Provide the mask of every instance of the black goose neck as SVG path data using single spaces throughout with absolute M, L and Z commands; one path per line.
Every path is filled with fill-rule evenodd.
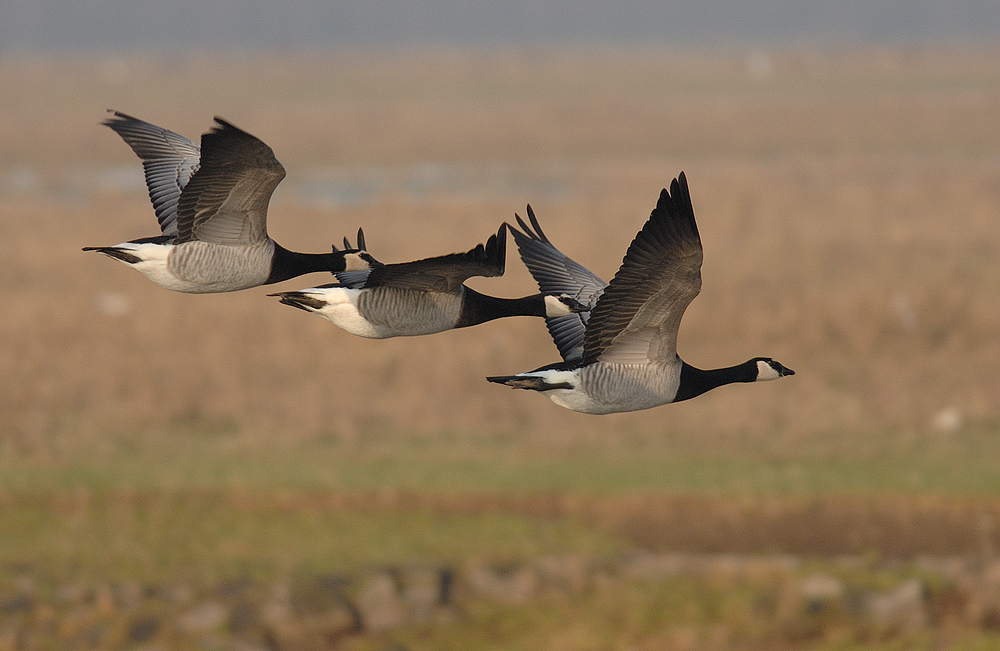
M 500 298 L 482 294 L 465 286 L 461 317 L 455 327 L 464 327 L 482 323 L 499 318 L 514 316 L 545 316 L 545 307 L 544 296 L 540 294 L 519 298 Z
M 720 386 L 738 382 L 752 382 L 756 380 L 757 371 L 755 362 L 751 361 L 731 367 L 705 370 L 699 369 L 682 361 L 682 366 L 678 390 L 673 402 L 677 402 L 695 397 Z
M 343 252 L 336 252 L 317 254 L 295 252 L 286 249 L 275 243 L 272 261 L 271 273 L 265 284 L 271 284 L 313 272 L 330 272 L 343 271 L 346 266 Z

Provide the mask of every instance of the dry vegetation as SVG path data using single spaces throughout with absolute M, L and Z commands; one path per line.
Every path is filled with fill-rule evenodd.
M 0 342 L 0 509 L 20 524 L 1 533 L 3 563 L 98 572 L 116 562 L 161 583 L 178 567 L 250 566 L 267 576 L 278 561 L 253 546 L 266 522 L 271 549 L 295 548 L 282 573 L 304 565 L 321 572 L 339 557 L 384 562 L 437 549 L 434 536 L 473 530 L 448 548 L 453 555 L 556 551 L 606 554 L 631 549 L 797 553 L 990 554 L 997 543 L 1000 393 L 1000 59 L 994 49 L 788 50 L 770 53 L 770 69 L 748 70 L 745 52 L 630 51 L 343 53 L 239 57 L 209 53 L 170 59 L 0 60 Z M 218 113 L 267 141 L 289 172 L 272 201 L 270 233 L 290 249 L 321 251 L 363 225 L 371 252 L 388 262 L 469 249 L 530 202 L 554 244 L 607 279 L 664 187 L 682 169 L 688 176 L 706 252 L 703 293 L 689 308 L 678 341 L 683 358 L 707 368 L 770 354 L 797 371 L 795 378 L 760 386 L 726 387 L 690 402 L 634 414 L 594 417 L 564 411 L 540 396 L 486 384 L 483 376 L 527 370 L 558 358 L 540 321 L 509 320 L 423 338 L 376 341 L 353 338 L 320 319 L 278 304 L 264 288 L 231 295 L 193 296 L 166 292 L 120 264 L 79 249 L 154 234 L 155 222 L 131 151 L 99 123 L 110 106 L 195 137 Z M 664 629 L 652 613 L 651 629 L 613 640 L 639 648 L 698 648 L 713 620 Z M 324 526 L 374 539 L 394 533 L 370 525 L 387 516 L 405 539 L 373 559 L 325 541 Z M 511 246 L 506 277 L 472 282 L 480 290 L 512 297 L 534 289 Z M 405 513 L 437 513 L 426 537 L 413 543 Z M 492 514 L 542 527 L 525 532 L 475 520 Z M 231 532 L 208 526 L 230 510 L 239 514 Z M 292 289 L 328 281 L 316 275 L 282 284 Z M 45 618 L 14 610 L 29 629 Z M 168 530 L 172 522 L 190 526 L 190 539 Z M 128 645 L 128 627 L 119 621 L 115 641 Z M 738 638 L 700 648 L 741 648 Z M 590 648 L 570 635 L 560 648 Z M 725 492 L 725 499 L 670 495 Z M 817 640 L 781 639 L 795 649 Z M 336 519 L 357 512 L 366 525 Z
M 6 93 L 0 104 L 0 149 L 6 182 L 0 216 L 3 225 L 2 412 L 7 439 L 44 447 L 59 433 L 96 437 L 111 429 L 196 416 L 284 437 L 351 436 L 377 429 L 415 433 L 505 431 L 550 438 L 554 431 L 747 432 L 796 438 L 830 431 L 924 431 L 941 410 L 956 409 L 967 422 L 995 421 L 1000 393 L 1000 275 L 994 262 L 1000 241 L 997 227 L 1000 69 L 982 52 L 918 51 L 790 52 L 775 55 L 770 78 L 749 79 L 740 56 L 665 52 L 464 55 L 277 57 L 246 62 L 216 55 L 173 61 L 7 61 L 0 70 Z M 269 141 L 290 172 L 273 200 L 271 234 L 290 247 L 319 251 L 363 225 L 374 253 L 385 260 L 402 260 L 470 247 L 531 201 L 554 242 L 607 279 L 662 188 L 681 168 L 688 172 L 706 251 L 704 292 L 689 309 L 680 337 L 681 354 L 696 366 L 720 365 L 767 353 L 800 370 L 794 381 L 743 389 L 726 388 L 694 402 L 638 414 L 596 419 L 563 412 L 538 397 L 483 384 L 483 375 L 528 369 L 557 358 L 540 323 L 520 319 L 422 339 L 375 342 L 356 339 L 265 297 L 266 289 L 209 297 L 168 294 L 104 258 L 80 254 L 79 247 L 150 234 L 154 225 L 131 152 L 98 122 L 109 105 L 196 136 L 220 113 Z M 516 295 L 533 289 L 512 251 L 507 277 L 475 284 L 498 295 Z M 340 186 L 361 192 L 361 200 L 337 200 Z M 324 280 L 317 277 L 286 282 L 288 288 Z

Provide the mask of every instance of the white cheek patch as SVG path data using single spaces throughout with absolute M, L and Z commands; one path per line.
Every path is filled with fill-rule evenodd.
M 758 373 L 756 381 L 766 381 L 778 379 L 781 375 L 771 366 L 767 362 L 758 360 L 757 363 Z
M 358 253 L 349 253 L 344 256 L 345 266 L 345 271 L 361 271 L 368 270 L 370 267 L 369 263 L 364 260 Z
M 568 305 L 560 301 L 558 297 L 550 295 L 545 295 L 544 298 L 546 317 L 552 317 L 567 316 L 573 314 Z

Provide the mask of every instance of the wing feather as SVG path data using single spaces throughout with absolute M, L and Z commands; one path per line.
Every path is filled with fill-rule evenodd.
M 554 247 L 540 227 L 533 211 L 529 204 L 527 211 L 530 226 L 523 221 L 520 216 L 515 215 L 520 229 L 508 226 L 514 237 L 521 258 L 543 293 L 552 295 L 567 294 L 592 310 L 608 284 Z M 582 359 L 586 328 L 591 312 L 582 312 L 564 316 L 546 318 L 546 326 L 563 359 L 569 361 Z
M 370 269 L 363 270 L 334 272 L 334 275 L 337 279 L 339 285 L 345 287 L 352 289 L 359 289 L 364 287 L 371 271 Z
M 285 170 L 265 143 L 216 116 L 217 126 L 202 136 L 200 168 L 194 173 L 181 195 L 178 206 L 178 238 L 180 242 L 196 240 L 229 245 L 246 245 L 259 243 L 267 239 L 266 222 L 267 207 L 272 193 L 285 175 Z
M 148 190 L 163 235 L 177 235 L 177 223 L 178 202 L 183 190 L 199 167 L 200 147 L 186 137 L 114 110 L 113 116 L 102 123 L 117 132 L 142 161 Z
M 468 278 L 476 276 L 491 277 L 502 276 L 505 270 L 506 228 L 504 223 L 495 235 L 491 235 L 485 246 L 481 244 L 466 253 L 458 253 L 403 263 L 381 265 L 371 269 L 364 284 L 366 288 L 385 286 L 408 289 L 446 293 L 458 293 L 462 285 Z
M 670 190 L 664 189 L 648 220 L 629 247 L 619 270 L 593 309 L 586 333 L 583 358 L 586 364 L 597 361 L 632 363 L 650 360 L 669 360 L 676 354 L 676 338 L 682 316 L 687 307 L 700 291 L 701 279 L 702 249 L 685 176 L 683 172 L 671 184 Z

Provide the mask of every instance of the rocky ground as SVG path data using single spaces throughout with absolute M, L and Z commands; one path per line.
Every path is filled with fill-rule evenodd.
M 266 583 L 243 577 L 210 586 L 197 586 L 195 581 L 147 585 L 135 582 L 45 584 L 25 568 L 10 568 L 10 585 L 0 598 L 0 649 L 212 649 L 244 651 L 362 648 L 406 649 L 413 630 L 432 631 L 468 624 L 486 609 L 501 613 L 550 606 L 554 601 L 578 603 L 582 612 L 594 607 L 594 595 L 614 598 L 644 585 L 696 580 L 718 593 L 739 592 L 749 596 L 747 614 L 734 615 L 732 609 L 684 616 L 683 631 L 711 629 L 715 648 L 775 642 L 790 649 L 828 638 L 881 641 L 960 630 L 993 632 L 1000 629 L 1000 561 L 926 557 L 898 563 L 850 556 L 821 562 L 785 556 L 642 554 L 612 560 L 577 555 L 541 557 L 527 562 L 492 563 L 471 561 L 460 567 L 415 566 L 374 568 L 350 574 L 317 576 Z M 679 625 L 665 621 L 652 626 L 661 633 Z M 675 635 L 673 648 L 691 647 Z M 634 648 L 646 648 L 640 638 Z

